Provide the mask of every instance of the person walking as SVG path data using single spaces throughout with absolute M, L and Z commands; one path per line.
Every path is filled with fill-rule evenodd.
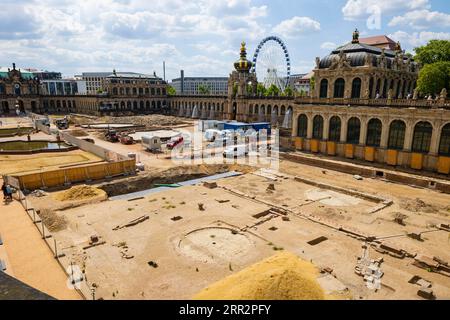
M 13 200 L 12 195 L 13 194 L 12 187 L 8 184 L 7 183 L 6 188 L 7 200 L 11 201 Z
M 6 201 L 8 196 L 6 183 L 4 181 L 2 187 L 2 189 L 1 187 L 3 193 L 4 201 Z

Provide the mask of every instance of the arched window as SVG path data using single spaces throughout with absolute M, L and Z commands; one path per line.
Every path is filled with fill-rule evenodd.
M 361 79 L 359 78 L 355 78 L 352 83 L 352 92 L 351 97 L 354 98 L 360 98 L 361 90 Z
M 369 97 L 366 98 L 370 98 L 369 99 L 373 97 L 373 93 L 374 79 L 372 78 L 370 78 L 369 85 Z
M 450 123 L 447 123 L 442 129 L 441 134 L 439 151 L 439 155 L 450 156 Z
M 381 138 L 382 124 L 380 120 L 375 118 L 373 118 L 368 122 L 367 131 L 366 145 L 368 146 L 379 147 L 380 145 Z
M 412 150 L 413 152 L 424 153 L 428 153 L 430 148 L 431 138 L 433 129 L 431 123 L 427 122 L 422 121 L 422 122 L 417 123 L 414 129 L 413 141 L 412 146 Z
M 399 120 L 396 120 L 391 123 L 389 131 L 388 148 L 391 149 L 398 150 L 402 150 L 404 146 L 404 141 L 405 135 L 406 125 L 403 121 Z
M 250 105 L 249 108 L 249 114 L 253 114 L 253 105 Z
M 0 84 L 0 94 L 5 94 L 6 93 L 4 84 Z
M 313 120 L 313 139 L 322 139 L 323 137 L 323 117 L 319 115 L 316 115 Z
M 360 120 L 355 117 L 351 117 L 348 122 L 347 135 L 347 143 L 352 144 L 357 144 L 359 143 L 360 131 Z
M 307 119 L 306 115 L 303 114 L 298 117 L 298 130 L 297 134 L 299 138 L 300 137 L 306 138 L 307 136 L 308 119 Z
M 329 130 L 329 139 L 330 141 L 339 142 L 340 140 L 341 125 L 341 121 L 339 117 L 338 116 L 334 116 L 330 119 Z
M 320 83 L 320 93 L 319 97 L 322 98 L 327 98 L 328 92 L 328 80 L 326 79 L 322 79 Z
M 345 80 L 341 78 L 340 78 L 335 81 L 334 90 L 334 98 L 342 98 L 344 97 L 345 85 Z

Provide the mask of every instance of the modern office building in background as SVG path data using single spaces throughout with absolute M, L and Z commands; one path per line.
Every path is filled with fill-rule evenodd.
M 153 79 L 162 81 L 163 80 L 155 75 L 157 74 L 149 75 L 132 72 L 118 72 L 115 71 L 111 72 L 85 72 L 80 75 L 82 80 L 86 81 L 86 87 L 88 95 L 94 95 L 103 91 L 103 81 L 110 77 L 120 78 L 122 76 L 129 79 L 132 78 L 137 78 L 137 79 L 141 78 L 148 79 L 152 78 Z M 80 76 L 75 76 L 76 78 Z
M 84 80 L 70 79 L 60 79 L 58 80 L 40 80 L 40 90 L 41 94 L 48 95 L 87 95 L 86 83 Z
M 184 72 L 185 71 L 181 70 L 180 78 L 173 79 L 170 84 L 175 90 L 178 95 L 226 95 L 228 91 L 228 77 L 184 77 Z M 206 89 L 206 93 L 202 89 L 200 88 Z

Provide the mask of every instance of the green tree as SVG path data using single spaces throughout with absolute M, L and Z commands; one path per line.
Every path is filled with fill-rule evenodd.
M 210 93 L 210 88 L 208 86 L 204 85 L 199 85 L 198 88 L 199 93 L 205 95 L 211 94 Z
M 248 95 L 251 95 L 253 91 L 252 85 L 251 84 L 247 84 L 246 89 Z
M 315 78 L 313 75 L 310 80 L 310 88 L 312 92 L 315 88 Z
M 291 87 L 289 85 L 284 91 L 284 95 L 289 97 L 293 96 L 294 93 Z
M 175 88 L 171 87 L 173 86 L 168 86 L 167 90 L 167 94 L 170 96 L 172 96 L 176 95 L 176 91 Z
M 267 91 L 263 84 L 262 83 L 258 83 L 257 86 L 257 95 L 265 96 L 266 95 L 266 91 Z
M 266 92 L 266 96 L 278 96 L 280 94 L 280 90 L 276 85 L 272 84 L 267 90 Z
M 414 49 L 416 53 L 415 60 L 421 63 L 423 66 L 419 73 L 419 78 L 417 84 L 418 91 L 423 94 L 439 94 L 443 88 L 450 89 L 450 41 L 446 40 L 431 40 L 428 44 Z
M 238 92 L 238 86 L 239 85 L 235 84 L 233 86 L 233 97 L 237 97 L 236 96 Z
M 416 48 L 414 50 L 416 54 L 415 59 L 417 61 L 424 65 L 430 64 L 438 62 L 443 62 L 450 61 L 450 41 L 446 40 L 431 40 L 427 45 Z
M 450 88 L 450 61 L 444 62 L 443 61 L 425 65 L 420 71 L 419 78 L 417 83 L 417 87 L 420 92 L 424 94 L 439 94 L 443 88 Z

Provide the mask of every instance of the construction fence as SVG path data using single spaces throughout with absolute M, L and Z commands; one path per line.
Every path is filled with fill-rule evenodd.
M 29 190 L 42 189 L 68 185 L 75 183 L 86 182 L 119 176 L 133 174 L 135 171 L 135 159 L 122 160 L 124 161 L 101 163 L 67 168 L 61 168 L 47 171 L 25 174 L 18 174 L 11 177 L 16 181 L 18 181 L 13 184 L 21 190 Z M 6 181 L 10 181 L 10 177 L 8 177 Z
M 101 147 L 89 142 L 75 137 L 67 133 L 57 130 L 51 130 L 46 126 L 35 120 L 35 124 L 38 129 L 51 134 L 59 134 L 60 138 L 68 143 L 78 147 L 82 150 L 96 155 L 101 158 L 104 162 L 73 166 L 61 167 L 57 169 L 43 171 L 39 172 L 19 174 L 14 174 L 5 178 L 8 181 L 18 189 L 29 191 L 30 190 L 50 188 L 73 184 L 74 183 L 89 182 L 95 180 L 100 180 L 125 175 L 130 175 L 135 173 L 136 167 L 136 163 L 135 159 L 126 157 Z
M 70 258 L 65 255 L 63 251 L 58 245 L 56 240 L 52 234 L 48 229 L 31 203 L 25 196 L 22 191 L 18 190 L 14 196 L 21 204 L 34 225 L 39 232 L 43 240 L 52 253 L 59 265 L 67 276 L 69 281 L 71 281 L 73 289 L 77 291 L 83 299 L 95 299 L 95 295 L 94 292 L 87 283 L 87 279 L 85 273 L 81 276 L 74 273 L 74 265 Z

